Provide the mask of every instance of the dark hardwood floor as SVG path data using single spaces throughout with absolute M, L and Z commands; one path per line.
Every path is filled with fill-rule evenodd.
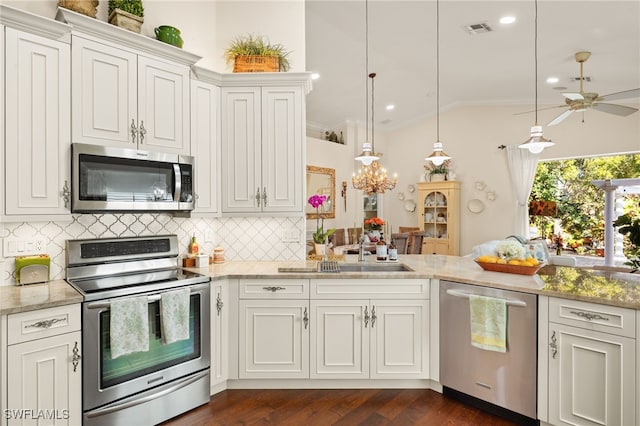
M 401 426 L 416 425 L 515 425 L 513 423 L 451 399 L 431 390 L 421 389 L 326 389 L 322 390 L 227 390 L 212 396 L 209 403 L 162 424 L 164 426 L 221 425 L 293 425 L 299 426 L 320 425 L 396 425 Z

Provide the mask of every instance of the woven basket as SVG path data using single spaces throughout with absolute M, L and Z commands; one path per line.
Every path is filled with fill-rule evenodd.
M 268 56 L 248 55 L 246 56 L 236 56 L 234 62 L 234 66 L 233 73 L 242 72 L 279 72 L 279 59 L 275 56 Z

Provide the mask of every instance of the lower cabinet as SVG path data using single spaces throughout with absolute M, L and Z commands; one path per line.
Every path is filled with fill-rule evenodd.
M 311 378 L 428 378 L 428 327 L 429 309 L 427 300 L 410 301 L 406 300 L 311 300 Z
M 53 424 L 60 425 L 77 425 L 81 423 L 81 350 L 80 310 L 78 304 L 8 315 L 7 381 L 8 386 L 6 409 L 3 414 L 9 425 Z
M 561 299 L 550 298 L 549 307 L 549 394 L 549 422 L 554 425 L 637 425 L 636 406 L 638 399 L 636 392 L 636 351 L 634 310 Z

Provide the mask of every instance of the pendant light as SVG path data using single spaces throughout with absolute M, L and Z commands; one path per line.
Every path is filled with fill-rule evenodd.
M 534 1 L 535 7 L 535 11 L 534 26 L 535 30 L 534 37 L 534 52 L 535 74 L 535 125 L 531 127 L 529 139 L 519 145 L 519 148 L 526 149 L 535 154 L 542 152 L 546 148 L 555 145 L 555 143 L 548 139 L 544 138 L 542 128 L 538 123 L 538 74 L 537 51 L 537 27 L 538 15 L 537 0 Z
M 436 1 L 436 78 L 436 101 L 437 105 L 436 124 L 436 141 L 434 144 L 434 149 L 433 153 L 426 157 L 424 161 L 429 161 L 437 166 L 441 165 L 446 161 L 452 158 L 444 152 L 442 143 L 440 142 L 439 133 L 439 109 L 440 105 L 439 94 L 439 74 L 440 70 L 439 63 L 439 1 Z
M 369 135 L 368 110 L 369 94 L 368 88 L 369 84 L 368 78 L 366 81 L 365 101 L 366 107 L 366 137 L 362 147 L 363 151 L 359 156 L 355 157 L 355 161 L 360 161 L 363 165 L 367 166 L 371 165 L 373 161 L 380 159 L 380 157 L 373 151 L 374 147 L 372 142 L 370 142 Z M 369 73 L 369 61 L 368 56 L 369 52 L 368 41 L 368 1 L 365 0 L 365 61 L 367 76 Z

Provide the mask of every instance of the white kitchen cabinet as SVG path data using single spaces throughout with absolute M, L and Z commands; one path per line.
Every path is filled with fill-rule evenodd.
M 36 425 L 44 422 L 59 425 L 76 425 L 81 423 L 81 355 L 80 306 L 78 304 L 8 315 L 7 335 L 7 385 L 10 390 L 7 394 L 6 409 L 12 414 L 6 424 Z
M 220 179 L 221 175 L 220 164 L 220 89 L 218 85 L 211 82 L 217 75 L 205 70 L 198 69 L 196 78 L 191 78 L 191 155 L 196 158 L 195 177 L 195 208 L 192 214 L 217 214 L 220 210 Z
M 211 370 L 211 377 L 210 382 L 212 394 L 224 389 L 224 385 L 228 378 L 228 366 L 229 344 L 228 329 L 229 327 L 228 314 L 229 309 L 227 291 L 228 284 L 227 280 L 211 281 Z
M 70 47 L 68 42 L 7 27 L 4 36 L 5 83 L 4 148 L 5 209 L 3 213 L 8 217 L 31 215 L 69 215 L 69 192 L 70 88 Z M 61 37 L 61 33 L 69 30 L 64 26 L 48 36 Z
M 635 312 L 630 309 L 588 303 L 563 299 L 549 298 L 549 335 L 548 414 L 550 423 L 556 425 L 637 425 L 636 412 L 637 399 L 636 392 L 636 369 Z
M 309 378 L 309 288 L 307 280 L 291 279 L 244 279 L 239 281 L 238 332 L 239 364 L 239 379 L 257 378 Z
M 187 155 L 190 151 L 190 107 L 189 103 L 190 77 L 189 66 L 200 60 L 198 56 L 142 35 L 122 30 L 109 24 L 63 8 L 58 8 L 56 19 L 72 25 L 72 142 L 84 143 L 155 151 Z
M 190 154 L 189 94 L 190 79 L 188 66 L 168 62 L 159 58 L 141 55 L 118 46 L 95 42 L 78 36 L 73 36 L 72 45 L 73 100 L 72 107 L 73 124 L 72 141 L 76 142 L 137 149 L 145 149 L 180 154 Z
M 222 213 L 303 213 L 304 161 L 304 95 L 302 86 L 264 87 L 222 87 Z
M 429 287 L 428 280 L 311 280 L 311 378 L 340 379 L 352 378 L 391 379 L 405 378 L 418 379 L 429 379 L 429 307 L 428 303 Z

